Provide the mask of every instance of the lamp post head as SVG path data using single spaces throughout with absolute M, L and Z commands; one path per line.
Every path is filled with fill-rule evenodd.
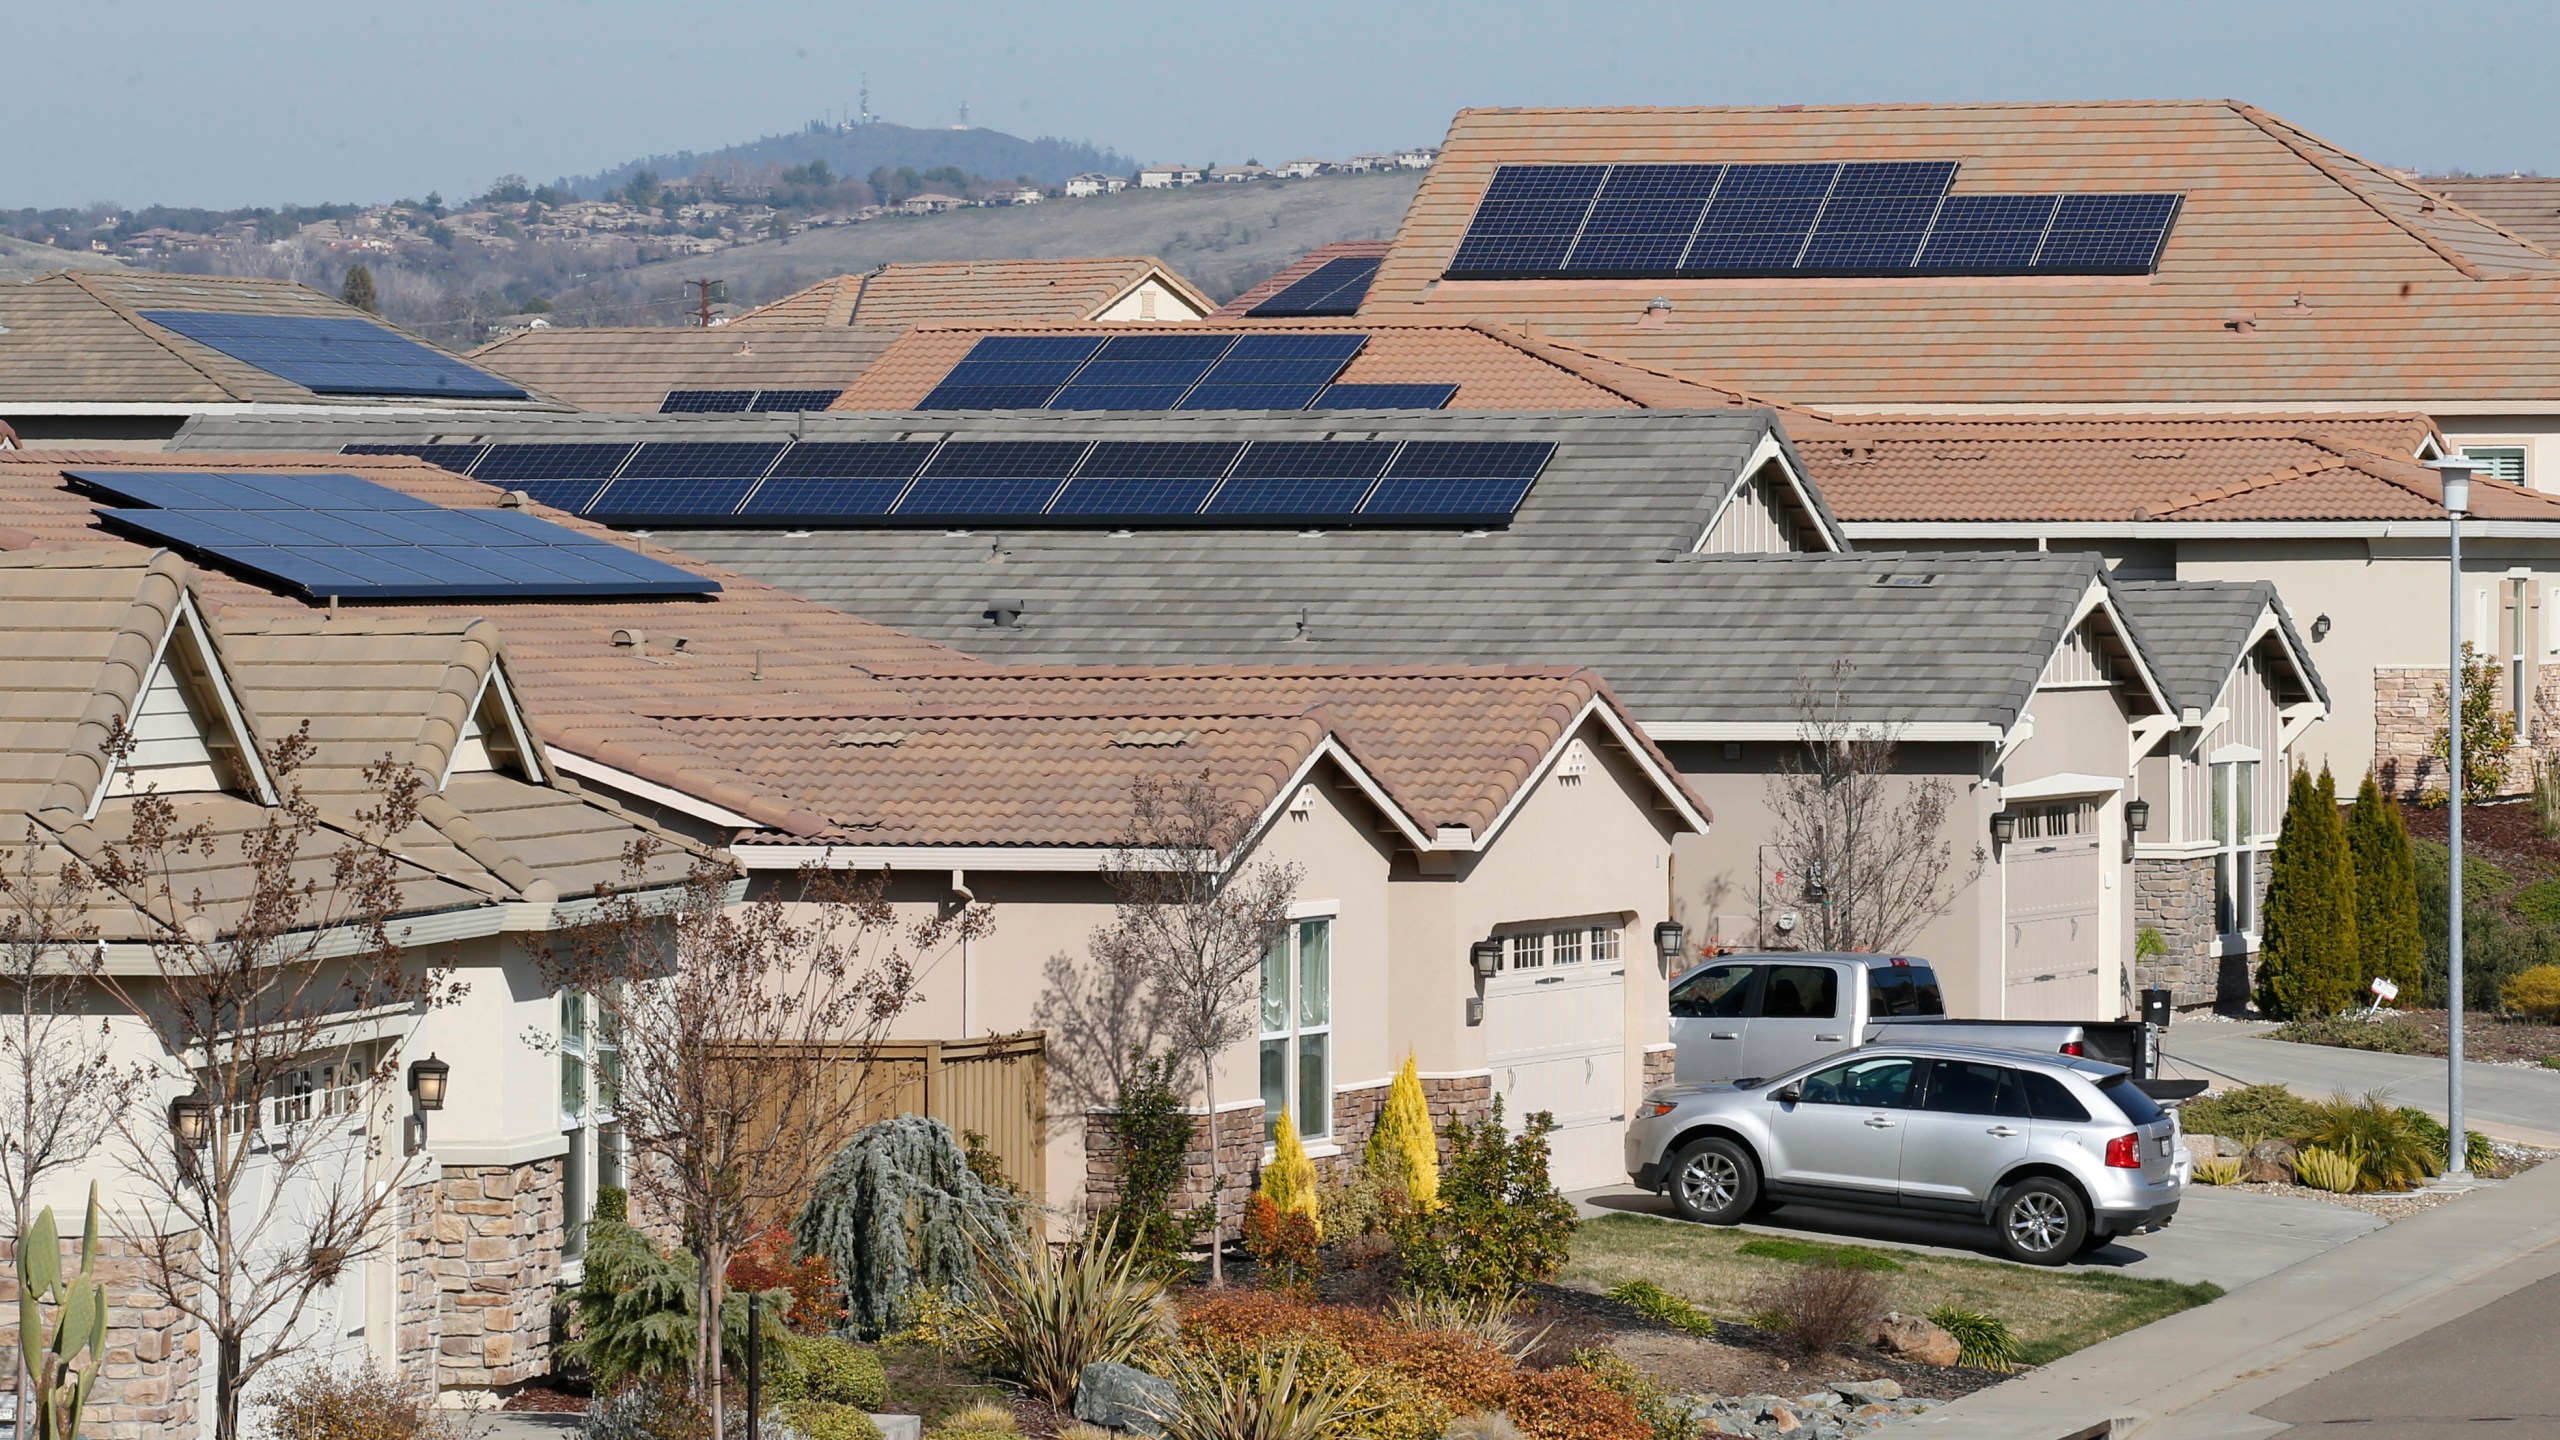
M 2476 462 L 2465 456 L 2456 455 L 2425 463 L 2439 474 L 2442 490 L 2443 507 L 2450 516 L 2458 517 L 2468 512 L 2471 479 L 2478 466 Z

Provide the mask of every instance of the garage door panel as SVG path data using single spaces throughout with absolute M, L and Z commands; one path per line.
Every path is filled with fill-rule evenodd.
M 2011 843 L 2003 857 L 2007 915 L 2003 930 L 2003 1015 L 2015 1019 L 2082 1019 L 2098 1013 L 2102 859 L 2098 837 L 2079 833 Z
M 1502 1100 L 1506 1128 L 1517 1135 L 1529 1114 L 1544 1111 L 1554 1115 L 1558 1129 L 1550 1136 L 1552 1177 L 1561 1188 L 1582 1188 L 1622 1180 L 1625 1082 L 1623 966 L 1508 972 L 1487 984 L 1484 1021 L 1493 1093 Z

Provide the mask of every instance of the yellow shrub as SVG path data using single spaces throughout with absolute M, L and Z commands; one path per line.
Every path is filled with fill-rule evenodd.
M 2328 1150 L 2315 1146 L 2306 1146 L 2297 1153 L 2294 1165 L 2297 1180 L 2306 1187 L 2337 1193 L 2348 1193 L 2358 1189 L 2362 1168 L 2361 1157 L 2353 1148 L 2343 1152 Z
M 2509 978 L 2500 989 L 2500 1000 L 2506 1010 L 2529 1019 L 2549 1023 L 2560 1023 L 2560 965 L 2542 965 L 2527 969 Z
M 1258 1192 L 1283 1214 L 1293 1211 L 1303 1214 L 1321 1237 L 1321 1227 L 1315 1172 L 1289 1111 L 1284 1107 L 1277 1119 L 1274 1158 L 1264 1166 Z
M 2219 1186 L 2234 1184 L 2239 1180 L 2242 1170 L 2241 1161 L 2235 1157 L 2216 1157 L 2197 1160 L 2194 1170 L 2194 1177 L 2197 1182 L 2208 1185 Z
M 1419 1210 L 1435 1208 L 1439 1186 L 1438 1160 L 1435 1136 L 1415 1057 L 1410 1054 L 1393 1081 L 1377 1124 L 1368 1141 L 1363 1163 L 1379 1178 L 1403 1191 L 1409 1202 Z

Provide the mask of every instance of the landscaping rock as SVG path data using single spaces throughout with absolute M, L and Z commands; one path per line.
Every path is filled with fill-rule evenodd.
M 2219 1136 L 2199 1133 L 2186 1133 L 2183 1137 L 2185 1145 L 2193 1158 L 2199 1162 L 2215 1159 L 2225 1153 L 2223 1147 L 2232 1143 Z M 2238 1147 L 2233 1145 L 2235 1154 Z
M 2293 1179 L 2293 1166 L 2299 1150 L 2291 1141 L 2270 1137 L 2248 1147 L 2243 1157 L 2241 1179 L 2250 1182 L 2290 1183 Z
M 1910 1362 L 1943 1368 L 1955 1365 L 1961 1352 L 1961 1345 L 1950 1333 L 1925 1318 L 1889 1312 L 1878 1327 L 1873 1341 L 1880 1347 Z
M 922 1421 L 920 1417 L 912 1415 L 875 1414 L 870 1417 L 881 1432 L 882 1440 L 922 1440 Z
M 1081 1374 L 1073 1412 L 1077 1418 L 1092 1424 L 1159 1438 L 1165 1433 L 1156 1415 L 1173 1410 L 1177 1393 L 1171 1383 L 1129 1366 L 1105 1363 L 1087 1366 Z
M 1798 1409 L 1813 1410 L 1821 1410 L 1837 1406 L 1840 1402 L 1840 1398 L 1829 1390 L 1825 1390 L 1796 1397 L 1793 1403 Z
M 1833 1382 L 1830 1389 L 1845 1401 L 1872 1403 L 1902 1399 L 1903 1389 L 1898 1382 L 1889 1378 L 1880 1378 L 1870 1380 Z

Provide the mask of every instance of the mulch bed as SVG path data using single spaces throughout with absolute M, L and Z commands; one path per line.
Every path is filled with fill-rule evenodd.
M 501 1408 L 506 1412 L 566 1414 L 582 1413 L 588 1408 L 591 1397 L 588 1387 L 557 1377 L 544 1377 L 535 1380 L 506 1400 Z
M 2503 801 L 2484 804 L 2466 804 L 2463 809 L 2465 856 L 2483 856 L 2523 876 L 2528 872 L 2560 866 L 2560 842 L 2543 837 L 2531 805 L 2523 801 Z M 2402 810 L 2413 838 L 2445 844 L 2449 833 L 2450 808 L 2404 804 Z
M 2538 1065 L 2544 1057 L 2560 1055 L 2560 1025 L 2545 1024 L 2473 1011 L 2466 1016 L 2464 1031 L 2466 1060 L 2493 1063 L 2520 1063 Z M 2445 1056 L 2449 1043 L 2449 1011 L 2442 1009 L 2418 1009 L 2381 1016 L 2371 1023 L 2377 1028 L 2389 1028 L 2414 1037 L 2414 1047 L 2405 1053 L 2433 1056 Z

